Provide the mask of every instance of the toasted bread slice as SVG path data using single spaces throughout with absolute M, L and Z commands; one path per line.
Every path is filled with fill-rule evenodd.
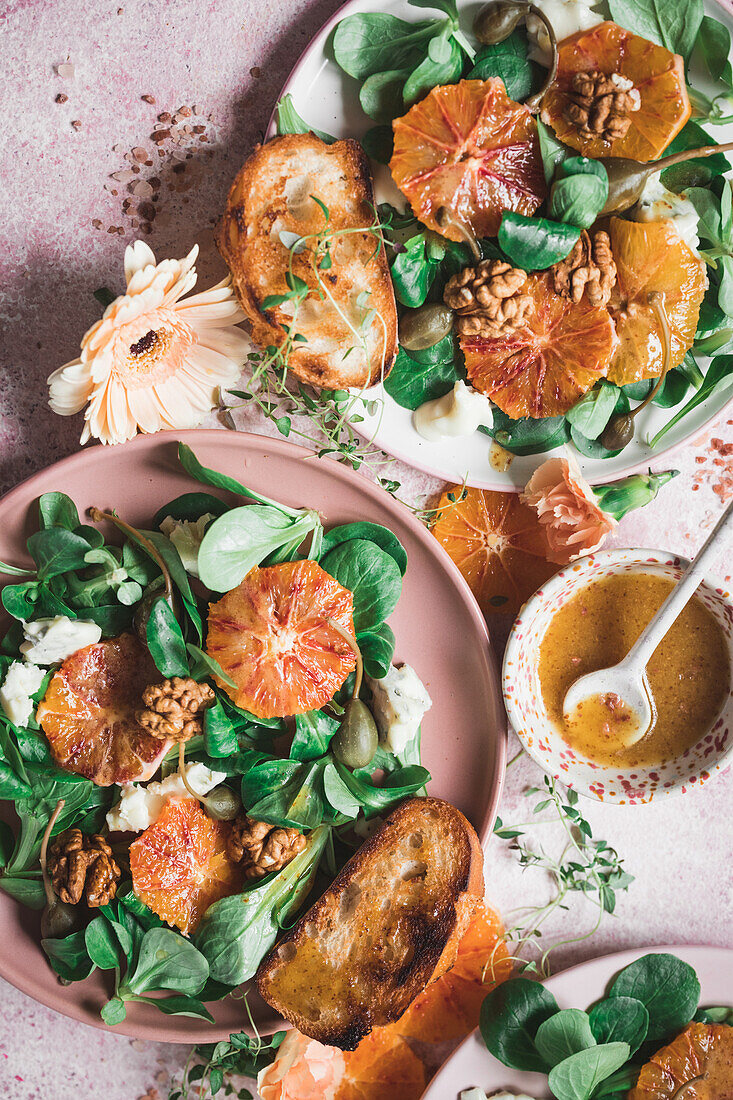
M 449 803 L 431 797 L 407 799 L 349 861 L 328 890 L 264 958 L 257 976 L 258 991 L 271 1006 L 305 1034 L 325 1044 L 352 1051 L 372 1028 L 398 1019 L 427 984 L 454 964 L 458 945 L 478 898 L 483 898 L 483 857 L 478 837 L 465 817 Z
M 311 384 L 331 389 L 364 388 L 388 374 L 397 352 L 397 313 L 385 250 L 379 230 L 365 231 L 375 220 L 372 185 L 367 159 L 359 143 L 352 139 L 327 144 L 312 134 L 282 135 L 257 148 L 240 171 L 230 191 L 226 211 L 217 232 L 217 244 L 232 273 L 235 292 L 252 325 L 253 338 L 261 347 L 280 346 L 286 337 L 282 325 L 291 325 L 306 341 L 294 343 L 287 369 Z M 328 243 L 328 258 L 316 267 L 316 236 L 310 236 L 303 251 L 292 255 L 292 272 L 312 289 L 294 317 L 292 300 L 268 309 L 263 305 L 269 296 L 288 294 L 286 278 L 295 238 L 326 233 L 321 244 Z M 313 196 L 329 210 L 326 215 Z M 364 226 L 365 232 L 350 232 Z

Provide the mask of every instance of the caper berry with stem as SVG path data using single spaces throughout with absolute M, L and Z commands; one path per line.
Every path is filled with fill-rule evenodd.
M 94 522 L 108 521 L 142 547 L 154 561 L 162 573 L 162 584 L 150 589 L 139 603 L 133 617 L 133 625 L 140 640 L 147 645 L 147 623 L 153 607 L 159 598 L 163 598 L 175 613 L 174 591 L 170 574 L 164 560 L 152 542 L 138 530 L 116 516 L 92 506 L 88 512 Z
M 660 291 L 653 291 L 648 294 L 648 302 L 656 313 L 660 326 L 663 350 L 663 361 L 661 373 L 655 385 L 645 399 L 630 413 L 619 414 L 612 417 L 600 437 L 601 444 L 610 451 L 620 451 L 634 439 L 635 427 L 634 419 L 654 398 L 663 384 L 671 364 L 671 334 L 669 320 L 665 305 L 665 293 Z
M 191 796 L 199 802 L 209 817 L 215 820 L 232 820 L 238 815 L 242 808 L 241 798 L 225 784 L 216 787 L 206 795 L 199 794 L 190 785 L 187 777 L 185 763 L 185 742 L 179 742 L 178 771 L 185 788 Z
M 449 334 L 453 325 L 453 311 L 441 303 L 428 303 L 403 315 L 399 323 L 399 342 L 408 351 L 421 351 L 433 346 Z
M 436 212 L 435 219 L 440 229 L 456 228 L 464 241 L 468 244 L 475 259 L 481 261 L 482 255 L 479 242 L 470 224 L 456 212 L 445 206 L 440 206 Z
M 703 158 L 733 150 L 733 141 L 722 144 L 706 146 L 669 155 L 658 160 L 645 163 L 626 158 L 598 158 L 598 162 L 604 166 L 608 175 L 609 185 L 608 196 L 600 216 L 629 209 L 639 201 L 648 180 L 668 168 L 691 159 Z
M 329 618 L 328 622 L 341 636 L 353 650 L 356 660 L 356 673 L 352 696 L 345 706 L 342 721 L 331 742 L 331 748 L 335 757 L 339 762 L 352 769 L 366 767 L 371 762 L 378 747 L 378 733 L 375 721 L 367 705 L 358 697 L 363 678 L 363 661 L 357 641 L 333 619 Z
M 50 835 L 57 819 L 66 801 L 61 799 L 57 804 L 47 824 L 42 840 L 39 859 L 46 902 L 41 918 L 41 935 L 43 939 L 51 939 L 62 938 L 79 928 L 81 923 L 79 913 L 76 907 L 61 900 L 54 891 L 47 869 L 47 854 Z
M 521 22 L 526 22 L 527 16 L 532 15 L 542 23 L 549 38 L 551 54 L 551 61 L 547 76 L 539 91 L 525 100 L 525 105 L 534 112 L 538 110 L 542 100 L 550 85 L 555 80 L 558 63 L 558 52 L 556 35 L 549 19 L 538 6 L 526 0 L 490 0 L 477 13 L 473 26 L 474 35 L 483 45 L 495 45 L 506 40 Z

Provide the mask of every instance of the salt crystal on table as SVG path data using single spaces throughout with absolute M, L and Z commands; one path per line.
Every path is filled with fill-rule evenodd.
M 137 180 L 133 186 L 132 191 L 135 196 L 141 199 L 148 199 L 152 197 L 153 193 L 153 188 L 146 180 Z
M 58 76 L 64 79 L 73 79 L 75 74 L 75 69 L 73 63 L 66 62 L 56 66 L 56 72 Z
M 123 183 L 128 182 L 134 178 L 134 173 L 130 170 L 124 170 L 112 174 L 111 178 Z
M 135 160 L 142 163 L 145 162 L 148 156 L 147 150 L 144 148 L 139 146 L 132 149 L 131 154 Z

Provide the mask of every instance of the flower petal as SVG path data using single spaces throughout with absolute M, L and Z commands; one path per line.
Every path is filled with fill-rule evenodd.
M 138 271 L 148 266 L 155 266 L 155 258 L 154 254 L 148 245 L 143 240 L 137 240 L 132 245 L 128 245 L 125 251 L 124 262 L 124 271 L 127 284 L 129 284 L 134 274 Z

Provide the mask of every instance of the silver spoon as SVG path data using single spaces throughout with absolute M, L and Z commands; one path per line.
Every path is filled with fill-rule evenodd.
M 704 579 L 705 568 L 733 517 L 733 500 L 728 506 L 696 556 L 690 563 L 683 575 L 623 660 L 616 665 L 583 675 L 570 686 L 564 698 L 563 713 L 566 720 L 571 718 L 581 703 L 592 697 L 616 695 L 632 713 L 635 721 L 627 724 L 624 745 L 633 745 L 647 733 L 656 717 L 656 710 L 649 686 L 646 669 L 647 663 L 656 649 Z

